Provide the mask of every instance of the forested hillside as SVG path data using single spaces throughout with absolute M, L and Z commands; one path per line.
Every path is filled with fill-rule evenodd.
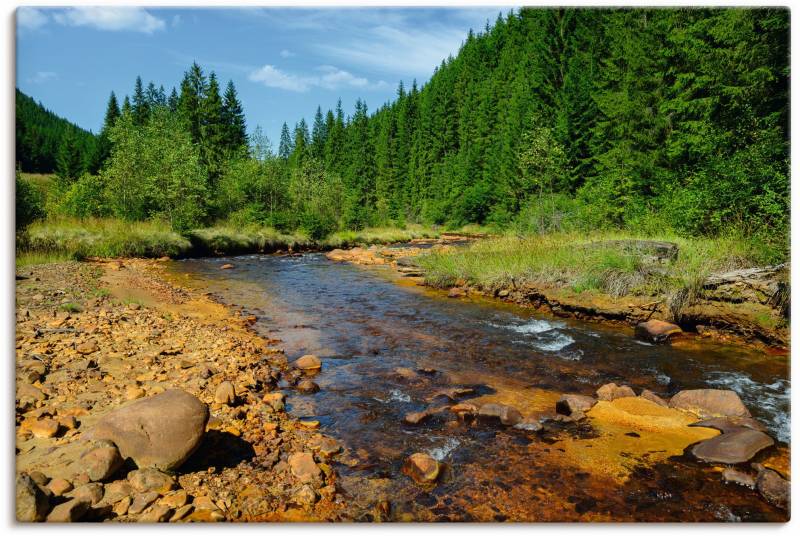
M 282 155 L 295 167 L 312 157 L 324 161 L 325 169 L 342 177 L 345 190 L 344 225 L 357 226 L 368 222 L 418 220 L 440 223 L 493 222 L 506 225 L 529 204 L 555 192 L 565 196 L 549 199 L 549 213 L 577 217 L 590 226 L 636 224 L 657 214 L 661 223 L 689 233 L 716 233 L 731 225 L 786 230 L 788 211 L 788 11 L 732 9 L 632 10 L 569 10 L 527 9 L 503 18 L 479 35 L 470 33 L 457 57 L 445 59 L 425 87 L 399 87 L 396 101 L 381 107 L 370 117 L 363 102 L 345 122 L 340 111 L 323 119 L 320 112 L 310 135 L 301 122 L 292 139 L 282 139 Z M 551 218 L 534 219 L 547 225 L 564 224 Z
M 95 135 L 58 116 L 17 89 L 16 94 L 16 157 L 17 165 L 22 171 L 36 173 L 52 173 L 56 171 L 60 152 L 63 146 L 78 155 L 82 169 L 97 169 L 97 163 L 94 159 L 95 145 Z
M 457 56 L 444 59 L 430 80 L 422 86 L 399 84 L 396 99 L 371 112 L 362 100 L 349 115 L 340 107 L 325 112 L 318 107 L 312 124 L 285 125 L 275 153 L 257 128 L 246 136 L 244 114 L 232 82 L 222 92 L 216 77 L 194 64 L 170 93 L 138 78 L 131 98 L 125 97 L 121 107 L 112 93 L 93 162 L 81 168 L 97 175 L 66 172 L 48 212 L 76 216 L 113 216 L 128 220 L 163 219 L 180 231 L 226 220 L 236 225 L 254 224 L 321 237 L 335 230 L 417 222 L 455 227 L 471 223 L 514 229 L 521 233 L 625 227 L 646 233 L 672 231 L 687 235 L 717 235 L 734 231 L 787 250 L 789 193 L 788 64 L 789 11 L 782 9 L 736 9 L 524 9 L 501 17 L 478 33 L 469 32 Z M 31 143 L 31 102 L 18 93 L 18 153 L 23 169 L 50 170 L 42 154 L 55 155 L 54 141 Z

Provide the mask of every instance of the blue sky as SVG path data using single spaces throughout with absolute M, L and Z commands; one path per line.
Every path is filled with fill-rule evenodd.
M 415 77 L 422 84 L 449 53 L 455 55 L 470 27 L 479 32 L 505 8 L 495 6 L 484 8 L 380 8 L 281 9 L 273 8 L 222 9 L 91 8 L 18 8 L 17 13 L 17 86 L 56 113 L 90 130 L 99 131 L 110 90 L 120 98 L 131 93 L 136 75 L 169 89 L 178 86 L 183 73 L 194 60 L 207 71 L 214 70 L 224 86 L 232 78 L 242 100 L 250 130 L 260 124 L 276 149 L 282 122 L 286 121 L 291 126 L 303 116 L 310 123 L 318 104 L 325 110 L 334 107 L 341 96 L 346 115 L 352 112 L 356 98 L 366 99 L 370 112 L 394 97 L 400 79 L 408 86 Z

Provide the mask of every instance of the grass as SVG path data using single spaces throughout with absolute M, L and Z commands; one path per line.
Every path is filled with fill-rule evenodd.
M 445 289 L 461 281 L 492 291 L 525 283 L 580 292 L 597 292 L 617 297 L 625 295 L 651 296 L 664 298 L 675 316 L 699 294 L 703 282 L 710 273 L 767 264 L 774 259 L 772 253 L 756 242 L 739 237 L 717 238 L 686 238 L 668 234 L 657 236 L 642 236 L 628 232 L 598 232 L 590 234 L 561 233 L 523 237 L 509 235 L 477 242 L 468 247 L 432 253 L 420 258 L 419 262 L 426 270 L 426 283 Z M 674 242 L 679 246 L 678 260 L 664 264 L 643 261 L 640 255 L 627 254 L 622 248 L 590 243 L 626 239 L 664 240 Z
M 227 255 L 249 253 L 266 253 L 286 249 L 299 249 L 312 246 L 312 242 L 300 234 L 286 234 L 269 227 L 251 226 L 237 228 L 226 223 L 222 223 L 211 227 L 193 230 L 187 233 L 192 247 L 192 253 L 196 255 Z
M 93 257 L 111 258 L 116 257 L 144 257 L 179 256 L 188 252 L 191 247 L 191 242 L 160 222 L 129 222 L 113 219 L 53 219 L 33 223 L 27 230 L 22 250 L 46 255 L 67 256 L 74 259 Z
M 63 311 L 74 313 L 80 312 L 83 310 L 82 309 L 79 305 L 75 303 L 69 302 L 70 303 L 63 304 L 58 307 Z
M 74 260 L 74 257 L 69 253 L 61 251 L 27 250 L 17 252 L 15 263 L 17 269 L 23 268 L 29 266 L 62 262 Z
M 388 227 L 376 227 L 355 231 L 340 231 L 332 234 L 325 239 L 321 241 L 320 245 L 325 248 L 343 248 L 376 244 L 383 244 L 403 242 L 421 238 L 435 238 L 439 236 L 439 231 L 421 225 L 411 224 L 404 228 Z

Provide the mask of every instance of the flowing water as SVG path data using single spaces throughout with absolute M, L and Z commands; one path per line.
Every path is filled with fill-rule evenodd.
M 416 427 L 402 424 L 404 414 L 448 402 L 437 391 L 454 387 L 474 389 L 459 400 L 510 403 L 527 416 L 536 417 L 551 413 L 558 395 L 564 392 L 592 394 L 597 387 L 611 381 L 649 389 L 666 396 L 685 388 L 713 387 L 737 390 L 755 417 L 768 425 L 771 435 L 786 443 L 789 438 L 789 387 L 786 357 L 704 342 L 670 346 L 654 346 L 635 341 L 629 331 L 538 315 L 523 308 L 480 299 L 454 300 L 405 280 L 386 267 L 364 267 L 332 262 L 319 253 L 297 257 L 266 255 L 178 261 L 173 270 L 213 293 L 218 300 L 259 316 L 255 328 L 270 338 L 279 339 L 290 361 L 309 352 L 323 358 L 323 371 L 315 378 L 322 391 L 313 395 L 296 395 L 289 391 L 288 408 L 295 415 L 320 420 L 323 432 L 340 440 L 359 463 L 338 466 L 343 492 L 360 511 L 353 515 L 368 521 L 377 515 L 369 509 L 383 499 L 391 501 L 389 519 L 458 520 L 779 520 L 785 515 L 763 502 L 754 491 L 722 483 L 718 473 L 685 455 L 644 463 L 650 454 L 658 458 L 658 448 L 639 456 L 622 452 L 619 460 L 594 470 L 590 455 L 575 455 L 568 442 L 589 440 L 597 433 L 588 425 L 556 427 L 539 433 L 496 426 L 464 424 L 445 411 Z M 399 472 L 405 456 L 423 450 L 443 462 L 446 469 L 436 486 L 424 490 Z M 219 270 L 226 261 L 235 263 L 235 270 Z

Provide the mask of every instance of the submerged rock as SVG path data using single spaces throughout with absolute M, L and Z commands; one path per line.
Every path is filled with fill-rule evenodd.
M 734 464 L 747 462 L 761 450 L 774 445 L 774 441 L 765 433 L 745 428 L 740 429 L 725 433 L 695 445 L 692 449 L 692 454 L 697 458 L 706 462 Z
M 518 410 L 511 406 L 500 404 L 489 403 L 481 406 L 478 412 L 478 416 L 484 418 L 498 418 L 502 424 L 509 426 L 514 426 L 522 421 L 522 416 Z
M 458 298 L 465 297 L 467 294 L 466 290 L 462 288 L 457 287 L 453 287 L 448 291 L 448 295 L 446 295 L 450 298 Z
M 725 482 L 732 483 L 754 489 L 756 482 L 752 476 L 732 468 L 726 468 L 722 473 L 722 477 Z
M 139 468 L 152 467 L 164 470 L 172 470 L 178 467 L 195 451 L 203 437 L 209 414 L 207 406 L 194 396 L 182 390 L 172 389 L 151 397 L 138 400 L 109 413 L 101 419 L 89 434 L 92 439 L 107 439 L 115 444 L 123 458 L 131 458 Z
M 439 462 L 429 455 L 425 453 L 414 453 L 406 459 L 402 467 L 402 472 L 411 478 L 416 482 L 422 484 L 432 483 L 438 478 L 440 471 L 440 466 Z
M 306 394 L 312 394 L 318 392 L 320 389 L 319 385 L 312 381 L 307 379 L 299 381 L 296 386 L 296 390 L 301 393 Z
M 784 510 L 788 510 L 790 499 L 790 483 L 773 470 L 767 469 L 762 469 L 759 474 L 756 480 L 756 487 L 763 497 L 771 504 Z
M 635 337 L 646 342 L 657 343 L 663 343 L 668 341 L 673 337 L 682 333 L 681 327 L 668 322 L 653 319 L 646 322 L 639 323 L 635 328 Z
M 688 411 L 698 414 L 702 418 L 721 416 L 750 417 L 750 413 L 744 405 L 736 392 L 729 390 L 705 389 L 697 389 L 695 390 L 682 390 L 672 397 L 669 403 L 670 407 Z
M 294 363 L 295 368 L 299 369 L 303 371 L 315 371 L 320 370 L 321 366 L 321 362 L 319 358 L 314 355 L 309 354 L 299 357 Z

